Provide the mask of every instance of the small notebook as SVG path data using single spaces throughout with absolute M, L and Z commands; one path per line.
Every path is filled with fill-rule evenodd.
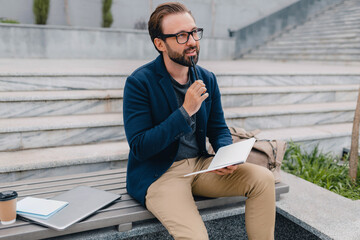
M 245 162 L 256 140 L 255 138 L 251 138 L 240 142 L 234 143 L 230 145 L 222 147 L 218 150 L 215 156 L 207 169 L 191 173 L 184 175 L 184 177 L 194 175 L 211 171 L 233 165 L 241 164 Z
M 43 219 L 47 219 L 48 218 L 62 209 L 69 204 L 67 203 L 69 202 L 48 199 L 31 197 L 26 197 L 18 202 L 17 205 L 17 213 L 31 217 L 35 217 Z

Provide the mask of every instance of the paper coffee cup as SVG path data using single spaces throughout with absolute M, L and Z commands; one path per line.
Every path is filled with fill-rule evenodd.
M 1 223 L 5 225 L 14 223 L 16 220 L 16 208 L 17 196 L 18 196 L 17 192 L 10 190 L 6 191 L 0 192 L 0 217 Z

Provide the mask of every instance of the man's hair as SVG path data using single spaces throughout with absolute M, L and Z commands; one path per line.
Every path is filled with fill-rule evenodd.
M 164 17 L 171 14 L 188 13 L 194 18 L 191 13 L 191 11 L 186 8 L 186 6 L 178 2 L 169 2 L 161 4 L 154 10 L 154 11 L 151 15 L 149 20 L 148 23 L 148 28 L 149 34 L 154 45 L 156 49 L 159 53 L 161 53 L 156 47 L 154 43 L 154 39 L 160 37 L 163 32 L 162 31 L 162 21 Z

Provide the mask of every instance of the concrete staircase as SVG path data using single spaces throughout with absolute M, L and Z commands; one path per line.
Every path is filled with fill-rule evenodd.
M 91 75 L 43 75 L 0 75 L 0 182 L 20 179 L 72 174 L 126 166 L 128 147 L 125 138 L 122 116 L 122 91 L 126 78 L 126 74 L 110 75 L 95 74 Z M 240 74 L 218 74 L 218 80 L 222 94 L 222 99 L 226 120 L 229 126 L 243 127 L 249 130 L 261 128 L 260 138 L 279 138 L 301 142 L 306 149 L 312 149 L 317 143 L 325 151 L 332 151 L 336 154 L 341 154 L 342 148 L 350 146 L 350 137 L 357 93 L 360 81 L 360 75 L 298 75 L 286 74 L 248 75 Z
M 333 61 L 360 62 L 360 1 L 356 0 L 346 0 L 341 3 L 326 11 L 312 18 L 304 24 L 289 30 L 277 36 L 275 36 L 264 45 L 243 56 L 246 59 L 260 59 L 283 60 L 287 61 L 296 60 L 325 61 Z

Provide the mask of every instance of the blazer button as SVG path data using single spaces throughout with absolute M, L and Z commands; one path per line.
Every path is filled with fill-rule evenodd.
M 159 178 L 157 177 L 159 176 L 156 172 L 154 176 L 155 178 Z

